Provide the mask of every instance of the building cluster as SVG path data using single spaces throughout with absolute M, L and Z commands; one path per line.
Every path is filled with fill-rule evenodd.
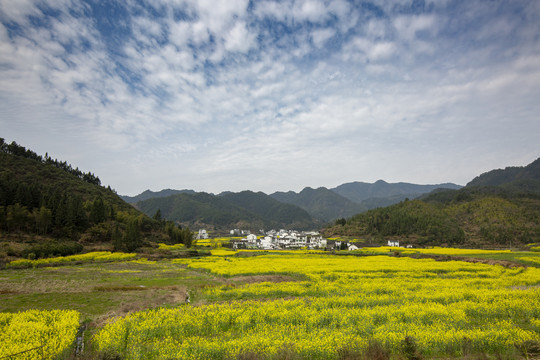
M 278 230 L 271 230 L 267 232 L 260 230 L 260 235 L 253 234 L 248 230 L 243 230 L 235 229 L 230 231 L 230 235 L 240 235 L 245 236 L 239 240 L 231 240 L 231 245 L 233 249 L 252 249 L 269 250 L 292 249 L 326 250 L 328 251 L 343 250 L 347 250 L 351 251 L 360 249 L 361 244 L 340 240 L 330 240 L 323 238 L 317 231 L 312 231 Z M 201 229 L 196 236 L 197 239 L 209 239 L 206 229 Z M 387 246 L 392 247 L 400 247 L 399 240 L 388 240 Z M 407 245 L 409 249 L 413 245 Z
M 309 232 L 289 230 L 271 230 L 260 236 L 253 234 L 249 234 L 240 240 L 236 240 L 231 242 L 234 249 L 261 249 L 265 250 L 286 249 L 298 249 L 302 248 L 313 249 L 327 249 L 327 239 L 325 239 L 317 232 Z
M 197 236 L 196 234 L 196 239 L 199 240 L 203 239 L 207 239 L 210 237 L 205 229 L 200 229 L 198 232 Z

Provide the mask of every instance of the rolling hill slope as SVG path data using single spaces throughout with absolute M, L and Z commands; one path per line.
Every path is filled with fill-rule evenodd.
M 19 243 L 12 252 L 17 256 L 24 256 L 31 253 L 36 257 L 77 252 L 82 250 L 85 244 L 100 243 L 106 248 L 131 251 L 142 245 L 146 239 L 161 235 L 158 224 L 122 200 L 112 189 L 101 186 L 98 178 L 90 173 L 84 173 L 63 162 L 41 156 L 13 142 L 7 146 L 1 138 L 0 145 L 0 231 L 0 240 L 8 243 Z
M 368 210 L 367 208 L 323 187 L 316 189 L 306 187 L 299 194 L 292 191 L 286 192 L 275 192 L 269 196 L 281 202 L 295 205 L 305 210 L 312 216 L 323 221 L 330 221 L 338 218 L 349 217 L 360 212 Z
M 365 213 L 356 215 L 349 219 L 343 224 L 337 224 L 324 230 L 326 236 L 351 236 L 375 239 L 383 243 L 385 238 L 399 238 L 405 243 L 417 245 L 451 245 L 511 247 L 540 242 L 540 188 L 536 187 L 538 175 L 538 160 L 528 166 L 520 168 L 513 167 L 486 173 L 476 178 L 465 187 L 458 190 L 438 190 L 424 196 L 420 200 L 406 201 L 388 207 L 371 210 Z
M 138 202 L 135 206 L 151 217 L 159 209 L 164 218 L 170 220 L 193 227 L 204 227 L 210 229 L 223 231 L 236 228 L 251 229 L 291 228 L 302 229 L 309 229 L 317 226 L 317 222 L 312 219 L 306 212 L 299 208 L 291 205 L 279 203 L 265 194 L 246 191 L 241 193 L 227 193 L 221 196 L 205 193 L 189 194 L 185 193 L 162 198 L 154 198 Z
M 421 185 L 401 182 L 397 183 L 388 183 L 382 180 L 379 180 L 374 183 L 354 182 L 343 184 L 335 188 L 329 189 L 354 202 L 362 204 L 365 201 L 370 199 L 380 199 L 381 203 L 392 201 L 398 202 L 406 198 L 413 199 L 423 194 L 428 193 L 438 188 L 457 189 L 462 187 L 455 184 L 449 183 L 433 185 Z M 371 203 L 376 203 L 372 200 Z

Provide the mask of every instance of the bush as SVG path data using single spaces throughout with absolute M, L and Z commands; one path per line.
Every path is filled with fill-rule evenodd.
M 76 242 L 46 242 L 46 243 L 33 246 L 24 250 L 22 253 L 22 257 L 30 259 L 43 258 L 54 256 L 65 256 L 72 255 L 80 253 L 83 249 L 82 245 Z
M 413 337 L 409 336 L 406 336 L 404 340 L 402 341 L 401 345 L 401 349 L 402 353 L 405 357 L 408 360 L 421 360 L 423 359 L 418 349 L 418 347 L 416 341 Z

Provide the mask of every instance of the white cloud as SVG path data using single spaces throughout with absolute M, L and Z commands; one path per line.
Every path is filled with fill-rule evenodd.
M 293 15 L 296 21 L 308 21 L 316 23 L 320 22 L 326 19 L 329 14 L 327 8 L 323 2 L 319 0 L 299 0 L 295 1 L 293 9 Z
M 148 188 L 173 187 L 212 191 L 254 189 L 268 191 L 296 189 L 306 186 L 337 185 L 346 181 L 388 180 L 421 182 L 456 181 L 477 175 L 477 171 L 459 162 L 469 152 L 492 163 L 486 154 L 502 151 L 500 158 L 509 161 L 537 151 L 537 144 L 540 85 L 540 44 L 536 35 L 534 17 L 488 12 L 481 25 L 470 25 L 487 7 L 474 1 L 470 4 L 435 5 L 433 13 L 412 15 L 398 14 L 395 1 L 378 1 L 385 16 L 377 16 L 350 1 L 256 1 L 183 1 L 167 2 L 155 0 L 155 9 L 164 9 L 159 17 L 147 12 L 138 4 L 128 8 L 129 31 L 107 35 L 99 30 L 97 20 L 85 17 L 92 11 L 67 11 L 70 2 L 59 3 L 60 15 L 47 18 L 47 26 L 29 26 L 28 15 L 45 16 L 32 2 L 19 2 L 0 16 L 0 124 L 5 138 L 14 139 L 28 147 L 49 152 L 96 173 L 122 193 L 136 193 Z M 488 30 L 490 25 L 507 38 L 515 35 L 516 42 L 494 41 Z M 107 36 L 123 36 L 111 51 Z M 22 24 L 18 31 L 7 32 L 9 20 Z M 448 21 L 460 13 L 462 6 L 472 13 Z M 186 11 L 186 17 L 173 16 L 174 11 Z M 298 174 L 294 179 L 280 175 L 284 172 Z M 452 163 L 452 169 L 444 169 L 439 163 Z
M 27 21 L 27 17 L 31 15 L 39 16 L 42 12 L 35 6 L 36 0 L 24 0 L 16 1 L 2 0 L 0 3 L 0 18 L 6 18 L 11 21 L 26 24 L 28 20 Z
M 253 46 L 255 42 L 255 34 L 249 32 L 247 28 L 245 23 L 237 22 L 230 30 L 225 38 L 225 42 L 224 46 L 227 51 L 236 52 L 240 52 L 245 53 L 249 51 Z
M 254 13 L 257 17 L 262 18 L 268 17 L 274 19 L 278 21 L 285 22 L 286 18 L 290 15 L 292 7 L 292 2 L 282 1 L 278 2 L 274 1 L 265 1 L 255 2 Z
M 352 40 L 347 49 L 356 49 L 360 51 L 365 60 L 363 61 L 374 61 L 374 62 L 387 60 L 393 56 L 396 52 L 396 46 L 394 43 L 386 41 L 378 42 L 369 40 L 368 38 L 360 37 Z
M 396 29 L 398 36 L 406 41 L 411 42 L 415 40 L 420 32 L 425 31 L 429 33 L 431 37 L 437 34 L 437 24 L 441 23 L 442 19 L 438 19 L 433 15 L 414 15 L 412 16 L 399 16 L 394 19 L 393 23 Z
M 328 40 L 334 36 L 336 32 L 334 29 L 327 28 L 325 29 L 320 29 L 313 31 L 311 35 L 312 37 L 313 42 L 318 48 L 322 48 Z

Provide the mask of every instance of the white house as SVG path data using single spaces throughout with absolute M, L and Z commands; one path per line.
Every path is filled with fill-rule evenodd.
M 273 237 L 268 236 L 264 236 L 266 237 L 260 239 L 260 248 L 265 249 L 272 249 L 273 247 Z
M 349 243 L 348 246 L 348 250 L 350 251 L 354 250 L 358 250 L 359 248 L 355 245 L 351 243 Z
M 401 246 L 399 244 L 399 240 L 388 240 L 388 246 L 391 247 L 397 247 Z
M 247 235 L 246 239 L 248 243 L 256 243 L 257 241 L 257 236 L 254 234 L 251 234 Z
M 203 239 L 208 239 L 208 234 L 205 229 L 200 229 L 198 233 L 197 238 L 198 240 Z

